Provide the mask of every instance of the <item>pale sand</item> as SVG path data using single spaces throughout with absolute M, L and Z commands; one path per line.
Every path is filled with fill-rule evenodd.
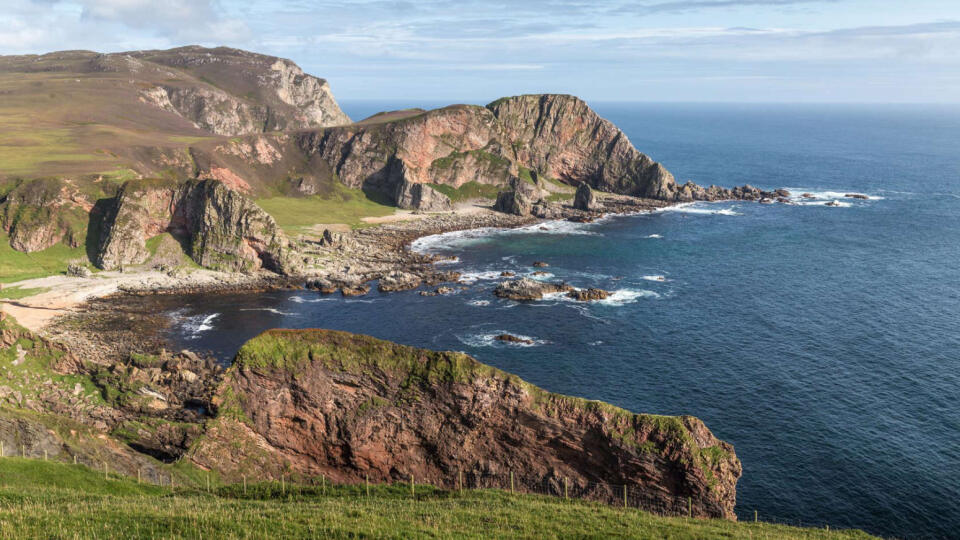
M 244 276 L 206 270 L 194 270 L 188 276 L 173 278 L 161 272 L 149 270 L 122 273 L 118 272 L 100 272 L 88 278 L 72 277 L 61 275 L 25 280 L 4 285 L 4 288 L 19 287 L 25 289 L 39 288 L 46 289 L 42 293 L 21 299 L 11 300 L 0 299 L 0 311 L 13 316 L 18 323 L 32 331 L 39 332 L 56 317 L 73 312 L 77 306 L 88 300 L 118 292 L 121 287 L 141 288 L 145 289 L 182 286 L 201 286 L 235 282 L 240 283 L 251 278 Z

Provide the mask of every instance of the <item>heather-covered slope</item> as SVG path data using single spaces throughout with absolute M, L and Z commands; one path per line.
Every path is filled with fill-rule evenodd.
M 321 474 L 340 482 L 387 482 L 408 480 L 411 475 L 422 482 L 451 487 L 457 484 L 505 486 L 512 474 L 518 490 L 531 492 L 546 485 L 584 497 L 608 501 L 622 501 L 621 489 L 627 485 L 628 499 L 642 507 L 663 513 L 734 519 L 735 486 L 742 469 L 731 445 L 718 440 L 697 418 L 638 415 L 606 404 L 549 393 L 460 353 L 428 351 L 343 332 L 320 330 L 271 330 L 248 342 L 239 352 L 216 397 L 218 416 L 188 456 L 198 465 L 214 468 L 227 477 L 275 477 L 288 469 L 311 477 Z

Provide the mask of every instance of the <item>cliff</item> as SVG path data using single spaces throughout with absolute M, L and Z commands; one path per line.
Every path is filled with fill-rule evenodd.
M 337 482 L 405 482 L 412 474 L 416 481 L 454 488 L 461 475 L 466 486 L 507 487 L 512 472 L 519 491 L 548 489 L 562 493 L 565 484 L 573 495 L 608 501 L 622 500 L 621 489 L 627 485 L 630 504 L 667 514 L 687 514 L 734 519 L 735 485 L 742 470 L 731 445 L 716 439 L 700 420 L 692 417 L 670 417 L 634 414 L 607 404 L 549 393 L 460 353 L 428 351 L 343 332 L 320 330 L 271 330 L 251 340 L 241 349 L 216 395 L 217 417 L 188 455 L 196 464 L 216 469 L 227 478 L 245 476 L 271 477 L 287 471 L 313 476 L 322 474 Z
M 159 180 L 138 180 L 125 183 L 105 211 L 95 262 L 100 268 L 107 269 L 143 263 L 151 256 L 146 245 L 147 239 L 167 231 L 184 243 L 189 254 L 200 265 L 218 270 L 248 272 L 263 268 L 282 274 L 295 273 L 300 264 L 287 239 L 277 226 L 273 218 L 244 196 L 215 180 L 192 181 L 180 184 Z

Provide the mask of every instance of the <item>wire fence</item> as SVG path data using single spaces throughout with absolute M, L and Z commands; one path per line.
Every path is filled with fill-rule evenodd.
M 587 500 L 605 503 L 611 506 L 642 510 L 655 515 L 667 517 L 717 517 L 705 513 L 698 500 L 691 495 L 672 494 L 660 488 L 569 479 L 564 477 L 533 478 L 512 474 L 495 474 L 473 471 L 458 471 L 447 478 L 433 478 L 425 482 L 412 476 L 397 475 L 382 483 L 364 479 L 356 482 L 336 483 L 325 476 L 284 475 L 269 481 L 258 481 L 241 475 L 241 482 L 223 483 L 212 473 L 201 472 L 192 475 L 157 467 L 137 468 L 136 481 L 180 491 L 204 491 L 223 495 L 268 497 L 361 496 L 376 497 L 384 486 L 391 487 L 391 496 L 408 491 L 413 498 L 440 491 L 456 493 L 468 490 L 499 490 L 512 493 L 548 496 L 568 500 Z M 122 473 L 108 461 L 73 454 L 66 456 L 61 454 L 52 459 L 46 451 L 41 452 L 35 448 L 28 452 L 24 445 L 12 449 L 0 443 L 0 457 L 18 457 L 65 462 L 80 465 L 102 473 L 107 480 L 133 480 L 132 475 Z M 738 509 L 739 521 L 760 521 L 767 523 L 830 530 L 832 524 L 822 521 L 766 515 L 754 510 Z

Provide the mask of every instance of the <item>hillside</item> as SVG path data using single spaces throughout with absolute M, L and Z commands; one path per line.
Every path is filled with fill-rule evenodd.
M 360 486 L 304 485 L 270 483 L 221 485 L 214 480 L 208 492 L 203 480 L 194 488 L 171 488 L 137 483 L 135 478 L 110 477 L 84 466 L 7 457 L 0 460 L 0 537 L 47 538 L 63 535 L 73 538 L 165 538 L 169 537 L 298 538 L 336 537 L 401 538 L 433 536 L 471 538 L 603 537 L 701 539 L 721 538 L 832 539 L 872 539 L 860 531 L 834 531 L 749 522 L 659 517 L 641 511 L 549 496 L 512 494 L 502 490 L 445 491 L 417 484 L 412 495 L 408 484 Z

